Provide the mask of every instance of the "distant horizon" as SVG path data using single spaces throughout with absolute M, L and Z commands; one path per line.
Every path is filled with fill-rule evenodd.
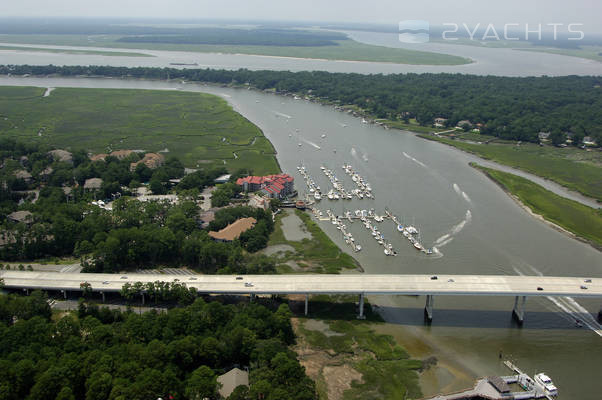
M 505 24 L 547 24 L 551 23 L 582 24 L 587 32 L 601 32 L 602 28 L 599 17 L 602 13 L 602 3 L 589 0 L 575 0 L 569 3 L 565 0 L 508 0 L 504 2 L 478 2 L 474 0 L 425 0 L 421 1 L 377 0 L 366 2 L 342 0 L 293 2 L 276 0 L 223 0 L 218 3 L 207 0 L 181 0 L 170 2 L 159 0 L 105 0 L 101 3 L 76 0 L 58 0 L 51 2 L 44 0 L 24 0 L 4 4 L 3 15 L 7 17 L 26 18 L 83 18 L 153 19 L 179 21 L 211 20 L 216 21 L 252 21 L 302 23 L 334 23 L 380 25 L 393 25 L 405 20 L 427 20 L 433 27 L 447 22 L 501 26 Z
M 219 24 L 244 25 L 278 24 L 297 25 L 304 27 L 316 26 L 321 27 L 332 25 L 340 27 L 346 26 L 367 28 L 389 28 L 391 33 L 398 33 L 398 22 L 366 22 L 335 20 L 301 20 L 265 18 L 250 18 L 246 19 L 240 18 L 212 17 L 141 16 L 93 16 L 89 15 L 75 16 L 32 16 L 16 15 L 8 16 L 0 16 L 0 20 L 27 20 L 31 21 L 40 20 L 72 21 L 83 20 L 103 22 L 120 21 L 158 23 L 201 24 L 215 23 Z M 479 29 L 484 30 L 490 24 L 497 28 L 502 29 L 504 24 L 500 23 L 496 24 L 491 22 L 471 23 L 464 21 L 449 21 L 459 24 L 465 23 L 473 30 L 480 23 Z M 591 26 L 584 24 L 579 28 L 590 35 L 602 36 L 602 26 L 596 31 L 590 30 Z M 538 23 L 527 22 L 518 24 L 520 29 L 510 28 L 510 32 L 522 31 L 525 24 L 529 24 L 532 29 L 536 29 Z M 553 27 L 542 22 L 542 33 L 553 33 Z M 445 28 L 445 23 L 432 23 L 431 28 L 441 29 Z

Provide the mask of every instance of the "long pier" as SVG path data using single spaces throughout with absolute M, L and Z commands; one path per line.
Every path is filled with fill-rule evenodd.
M 524 308 L 528 297 L 548 296 L 592 298 L 602 299 L 602 278 L 530 276 L 480 275 L 405 275 L 383 274 L 333 275 L 323 274 L 269 275 L 191 275 L 186 277 L 174 275 L 123 273 L 125 274 L 62 273 L 25 271 L 0 271 L 0 277 L 4 282 L 4 287 L 9 289 L 61 291 L 66 296 L 69 291 L 82 292 L 82 283 L 88 283 L 92 292 L 119 292 L 125 283 L 164 281 L 162 282 L 180 282 L 196 289 L 199 293 L 212 294 L 240 294 L 244 295 L 273 294 L 297 294 L 306 295 L 306 303 L 309 295 L 320 294 L 355 294 L 359 296 L 359 311 L 358 318 L 364 318 L 363 309 L 365 295 L 417 295 L 426 297 L 425 314 L 430 321 L 433 317 L 434 299 L 436 295 L 479 296 L 515 296 L 514 316 L 520 324 L 525 318 Z

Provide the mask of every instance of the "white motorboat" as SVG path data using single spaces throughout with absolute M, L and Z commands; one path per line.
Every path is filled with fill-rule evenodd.
M 551 379 L 544 373 L 537 373 L 534 377 L 535 384 L 543 390 L 546 395 L 551 396 L 557 396 L 558 392 L 557 388 L 553 383 Z

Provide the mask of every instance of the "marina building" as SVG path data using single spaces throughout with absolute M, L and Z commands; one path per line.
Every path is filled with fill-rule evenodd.
M 250 176 L 237 179 L 236 184 L 240 186 L 244 192 L 258 192 L 270 198 L 274 198 L 283 199 L 290 195 L 294 192 L 294 178 L 287 174 L 275 174 L 277 175 L 259 176 Z

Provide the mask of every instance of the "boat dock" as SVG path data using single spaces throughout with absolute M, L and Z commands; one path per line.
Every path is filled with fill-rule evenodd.
M 519 400 L 542 399 L 552 400 L 558 394 L 555 386 L 549 381 L 553 388 L 553 393 L 546 389 L 545 382 L 539 382 L 529 376 L 522 371 L 514 364 L 510 361 L 506 360 L 503 364 L 512 371 L 512 375 L 508 376 L 491 376 L 484 378 L 480 378 L 472 389 L 445 395 L 439 395 L 428 400 L 455 400 L 474 399 L 503 400 Z M 517 384 L 524 391 L 517 391 L 513 392 L 509 385 Z M 536 374 L 535 378 L 542 375 L 549 379 L 545 374 Z

